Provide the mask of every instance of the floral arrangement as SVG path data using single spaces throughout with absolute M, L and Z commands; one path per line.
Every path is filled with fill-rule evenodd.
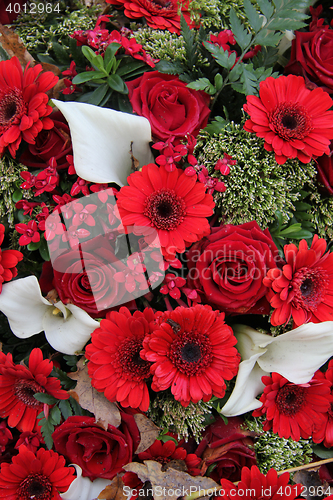
M 333 258 L 331 247 L 333 212 L 333 11 L 329 4 L 304 0 L 185 0 L 111 0 L 88 7 L 77 2 L 0 2 L 0 165 L 1 169 L 0 232 L 0 499 L 78 500 L 196 498 L 218 496 L 225 500 L 330 497 L 333 480 Z

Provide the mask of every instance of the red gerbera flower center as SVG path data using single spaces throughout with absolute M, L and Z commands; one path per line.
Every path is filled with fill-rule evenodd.
M 151 5 L 155 10 L 156 8 L 162 10 L 169 9 L 174 7 L 171 1 L 167 0 L 149 0 L 146 2 L 148 7 Z
M 211 345 L 208 339 L 202 334 L 198 332 L 184 332 L 177 335 L 170 348 L 170 359 L 180 372 L 181 372 L 188 376 L 199 375 L 205 371 L 206 367 L 210 365 L 213 358 Z
M 21 118 L 26 111 L 26 105 L 23 98 L 20 90 L 16 89 L 9 89 L 4 95 L 0 96 L 0 130 L 6 130 L 13 122 L 17 118 Z
M 132 381 L 141 381 L 150 377 L 150 368 L 151 364 L 140 357 L 140 352 L 142 349 L 142 340 L 129 338 L 120 347 L 117 354 L 118 362 L 120 365 L 124 374 L 128 375 Z
M 312 269 L 302 268 L 296 272 L 293 279 L 293 286 L 295 293 L 293 301 L 296 307 L 298 306 L 308 311 L 317 306 L 321 301 L 326 289 L 328 281 L 327 278 L 327 273 L 321 268 Z
M 305 401 L 306 389 L 303 387 L 292 385 L 284 385 L 278 392 L 276 399 L 276 405 L 280 413 L 281 413 L 287 416 L 294 416 L 302 407 Z
M 33 499 L 38 500 L 51 500 L 52 485 L 48 477 L 42 474 L 32 474 L 25 478 L 21 484 L 17 491 L 17 498 L 20 498 L 22 500 L 29 500 Z
M 172 230 L 179 226 L 184 220 L 186 213 L 186 204 L 184 200 L 178 196 L 174 190 L 162 188 L 149 196 L 146 201 L 146 206 L 143 214 L 151 220 L 152 225 L 158 229 L 168 230 Z
M 270 114 L 269 120 L 271 121 L 274 126 L 275 132 L 284 140 L 302 139 L 308 135 L 313 128 L 312 125 L 312 121 L 305 107 L 297 103 L 289 102 L 283 102 L 278 104 Z
M 15 382 L 14 389 L 14 393 L 16 397 L 20 400 L 27 406 L 36 408 L 42 406 L 40 402 L 34 398 L 34 394 L 39 393 L 46 393 L 45 389 L 36 382 L 32 380 L 19 379 Z

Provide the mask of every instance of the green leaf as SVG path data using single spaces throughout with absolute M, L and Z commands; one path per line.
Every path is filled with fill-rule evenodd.
M 216 89 L 215 88 L 207 78 L 201 78 L 197 80 L 188 84 L 187 87 L 198 91 L 201 90 L 206 92 L 211 95 L 215 94 L 216 93 Z
M 53 425 L 57 425 L 60 424 L 61 418 L 61 413 L 59 408 L 57 407 L 59 406 L 55 406 L 50 410 L 49 417 L 49 418 L 51 422 Z
M 163 60 L 161 61 L 160 61 L 155 65 L 155 69 L 161 73 L 171 74 L 175 75 L 180 74 L 184 71 L 184 69 L 183 65 L 179 62 L 174 62 Z
M 231 7 L 230 12 L 230 26 L 233 33 L 234 37 L 238 44 L 241 48 L 243 50 L 249 46 L 251 44 L 252 36 L 246 29 L 244 29 L 234 10 Z
M 282 33 L 275 33 L 265 28 L 258 33 L 258 34 L 255 40 L 256 44 L 262 45 L 265 46 L 271 46 L 276 47 L 280 40 L 283 38 L 284 34 Z
M 295 224 L 293 224 L 286 228 L 280 231 L 279 234 L 280 236 L 284 236 L 289 235 L 293 233 L 296 233 L 301 230 L 301 224 L 299 223 Z
M 50 419 L 43 418 L 39 421 L 39 425 L 41 428 L 41 432 L 43 436 L 46 445 L 48 449 L 51 449 L 53 445 L 52 433 L 54 432 L 54 428 L 55 428 Z
M 73 410 L 74 415 L 77 415 L 82 416 L 86 414 L 85 412 L 79 404 L 74 398 L 70 397 L 69 400 L 71 406 Z
M 296 211 L 306 211 L 311 209 L 312 207 L 312 206 L 304 202 L 295 202 L 294 206 L 295 204 Z
M 196 49 L 197 51 L 197 43 L 195 43 L 195 32 L 189 28 L 185 19 L 181 13 L 181 34 L 184 39 L 184 43 L 187 65 L 190 69 L 196 66 L 195 65 L 197 58 Z
M 117 70 L 117 75 L 121 76 L 122 77 L 131 75 L 132 73 L 136 73 L 139 69 L 143 71 L 144 73 L 144 68 L 146 68 L 146 64 L 141 61 L 129 61 L 128 58 L 121 59 L 119 68 Z M 124 60 L 125 64 L 123 65 L 122 66 Z
M 33 395 L 36 400 L 46 404 L 51 405 L 55 404 L 58 400 L 51 395 L 50 395 L 46 393 L 36 393 Z
M 44 261 L 50 261 L 50 255 L 48 245 L 46 240 L 44 239 L 46 238 L 42 238 L 41 241 L 41 243 L 39 248 L 39 252 L 41 256 Z
M 227 69 L 231 69 L 234 64 L 235 64 L 236 59 L 236 55 L 237 54 L 233 53 L 229 55 L 228 51 L 224 51 L 223 48 L 217 46 L 213 44 L 208 42 L 204 42 L 204 45 L 207 50 L 211 53 L 213 57 L 220 66 Z
M 242 93 L 246 95 L 254 95 L 258 93 L 259 83 L 257 76 L 254 71 L 253 69 L 253 65 L 251 64 L 246 64 L 248 65 L 243 65 L 241 66 L 242 72 L 240 79 L 242 83 L 243 87 Z
M 85 57 L 89 60 L 88 61 L 92 63 L 92 61 L 96 56 L 95 52 L 89 47 L 87 46 L 82 46 L 82 52 Z
M 23 197 L 22 191 L 20 189 L 16 189 L 18 190 L 15 190 L 12 196 L 12 199 L 14 203 L 16 203 L 22 199 Z
M 128 94 L 128 89 L 126 85 L 122 79 L 118 74 L 112 74 L 107 77 L 107 82 L 108 84 L 111 89 L 122 94 Z
M 211 135 L 218 134 L 229 124 L 229 121 L 219 116 L 216 116 L 214 120 L 208 125 L 204 128 L 204 131 Z
M 27 245 L 27 249 L 30 251 L 34 251 L 39 249 L 41 242 L 42 241 L 39 241 L 35 243 L 33 242 L 32 242 Z
M 219 73 L 217 73 L 214 78 L 214 82 L 216 90 L 219 91 L 222 87 L 223 83 L 223 79 L 221 74 Z M 230 78 L 230 73 L 229 75 L 229 80 Z
M 248 20 L 251 27 L 256 33 L 261 29 L 263 22 L 263 20 L 259 13 L 257 12 L 250 1 L 251 0 L 243 0 L 244 9 Z
M 229 74 L 229 81 L 232 82 L 236 82 L 239 78 L 242 72 L 242 65 L 240 64 L 238 65 L 233 67 Z
M 101 103 L 109 89 L 109 87 L 107 83 L 104 84 L 99 86 L 90 96 L 88 101 L 87 102 L 91 104 L 98 105 Z
M 313 236 L 312 232 L 305 229 L 301 229 L 301 230 L 289 236 L 292 238 L 297 239 L 307 239 L 312 237 Z
M 40 62 L 47 63 L 55 65 L 57 65 L 57 62 L 50 56 L 46 54 L 38 54 L 37 57 Z
M 333 448 L 328 449 L 326 448 L 322 445 L 317 445 L 313 444 L 312 447 L 313 452 L 320 458 L 323 459 L 332 458 L 333 456 Z
M 98 71 L 90 71 L 86 72 L 83 72 L 77 75 L 73 78 L 72 82 L 77 85 L 84 83 L 91 80 L 95 80 L 106 76 L 104 72 Z
M 52 44 L 52 48 L 55 54 L 56 58 L 57 61 L 64 65 L 70 64 L 70 59 L 67 51 L 63 46 L 56 42 L 53 42 Z
M 104 56 L 104 67 L 108 75 L 110 72 L 112 67 L 112 63 L 116 53 L 121 46 L 121 44 L 114 42 L 113 42 L 106 48 Z
M 62 400 L 60 401 L 59 402 L 59 408 L 64 419 L 65 420 L 70 416 L 74 415 L 72 409 L 68 400 Z
M 264 16 L 268 19 L 272 16 L 274 11 L 274 7 L 272 3 L 268 0 L 257 0 L 257 3 L 260 9 Z
M 96 55 L 91 61 L 92 66 L 96 69 L 103 72 L 105 75 L 107 74 L 104 67 L 104 61 L 102 56 L 100 55 Z
M 75 381 L 68 377 L 66 373 L 60 369 L 54 366 L 53 367 L 51 374 L 60 380 L 62 386 L 65 390 L 69 390 L 75 387 L 76 383 Z M 76 361 L 74 366 L 76 367 L 76 365 L 77 359 L 75 355 Z

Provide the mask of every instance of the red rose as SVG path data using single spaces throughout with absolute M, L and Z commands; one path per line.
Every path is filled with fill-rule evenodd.
M 247 431 L 242 429 L 243 419 L 239 417 L 232 417 L 228 419 L 228 424 L 226 425 L 220 416 L 216 421 L 207 427 L 203 435 L 203 438 L 196 451 L 196 454 L 203 459 L 201 471 L 203 476 L 206 472 L 207 468 L 211 465 L 216 463 L 217 465 L 210 476 L 217 481 L 223 478 L 229 479 L 232 482 L 241 480 L 241 471 L 244 466 L 249 467 L 257 464 L 254 449 L 254 442 L 251 436 L 255 436 L 255 432 Z
M 308 88 L 312 89 L 318 86 L 323 88 L 327 93 L 333 93 L 333 30 L 326 26 L 315 26 L 315 30 L 308 32 L 295 31 L 295 38 L 292 42 L 292 46 L 290 62 L 285 66 L 285 72 L 305 77 Z
M 114 247 L 106 236 L 100 236 L 87 241 L 81 244 L 80 248 L 67 251 L 58 257 L 52 262 L 53 268 L 53 285 L 57 292 L 60 299 L 64 304 L 71 303 L 81 308 L 87 312 L 93 317 L 100 317 L 105 316 L 107 310 L 119 304 L 123 304 L 133 299 L 133 294 L 127 293 L 126 284 L 117 281 L 114 277 L 116 273 L 119 273 L 127 269 L 123 262 L 115 256 Z
M 219 308 L 226 313 L 253 313 L 268 314 L 270 309 L 269 304 L 265 297 L 268 289 L 263 285 L 263 279 L 266 275 L 268 270 L 276 267 L 279 259 L 278 251 L 268 230 L 262 231 L 255 221 L 236 226 L 229 225 L 213 228 L 211 234 L 194 245 L 187 254 L 189 271 L 188 278 L 189 288 L 196 289 L 204 301 L 215 307 Z
M 195 136 L 199 133 L 200 129 L 206 126 L 210 111 L 208 107 L 210 97 L 205 93 L 201 91 L 197 91 L 187 88 L 185 83 L 180 81 L 178 77 L 172 75 L 162 74 L 157 71 L 144 73 L 141 77 L 126 83 L 129 91 L 129 97 L 134 112 L 141 116 L 145 117 L 149 120 L 154 138 L 161 140 L 166 140 L 171 136 L 178 138 L 184 138 L 187 134 L 191 134 Z
M 122 412 L 121 414 L 122 422 L 118 429 L 110 424 L 107 431 L 103 430 L 95 421 L 95 417 L 75 416 L 71 416 L 53 432 L 52 436 L 56 451 L 62 455 L 70 462 L 81 466 L 83 477 L 87 477 L 92 481 L 97 478 L 111 479 L 121 472 L 123 466 L 132 461 L 132 457 L 140 441 L 140 435 L 133 416 Z
M 317 171 L 318 173 L 317 178 L 320 183 L 324 186 L 322 190 L 326 194 L 333 195 L 333 140 L 330 146 L 330 151 L 331 149 L 330 155 L 323 155 L 317 159 Z
M 57 170 L 68 168 L 69 164 L 66 158 L 67 155 L 72 155 L 72 145 L 70 135 L 70 131 L 66 121 L 62 114 L 58 111 L 51 113 L 50 117 L 54 123 L 54 127 L 50 130 L 43 130 L 37 135 L 35 144 L 29 144 L 28 147 L 20 157 L 20 162 L 26 166 L 43 169 L 48 167 L 49 160 L 53 157 L 56 159 L 57 165 Z

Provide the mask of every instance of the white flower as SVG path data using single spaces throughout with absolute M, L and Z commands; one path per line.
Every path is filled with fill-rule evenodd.
M 303 384 L 308 382 L 314 374 L 333 354 L 333 322 L 329 321 L 316 324 L 312 323 L 305 324 L 287 333 L 274 337 L 260 333 L 250 327 L 242 325 L 234 325 L 233 330 L 238 341 L 237 348 L 242 358 L 239 368 L 234 389 L 229 399 L 222 409 L 223 415 L 230 417 L 246 413 L 262 406 L 262 403 L 255 398 L 263 391 L 264 385 L 261 381 L 262 375 L 268 375 L 272 372 L 276 372 L 295 384 Z
M 132 164 L 131 150 L 140 167 L 154 161 L 149 144 L 151 140 L 151 130 L 150 123 L 146 118 L 110 109 L 83 103 L 58 101 L 53 98 L 53 101 L 66 118 L 70 127 L 74 157 L 74 164 L 77 175 L 88 181 L 99 183 L 105 183 L 114 182 L 121 186 L 127 183 L 127 177 L 131 174 Z
M 53 304 L 47 300 L 42 296 L 37 278 L 33 275 L 22 279 L 15 280 L 5 284 L 0 295 L 0 310 L 7 316 L 11 329 L 16 336 L 22 339 L 28 338 L 44 330 L 47 341 L 54 349 L 65 354 L 75 354 L 75 352 L 81 350 L 90 338 L 91 333 L 99 326 L 99 323 L 91 318 L 85 311 L 74 305 L 70 304 L 64 305 L 61 301 Z
M 77 476 L 71 484 L 66 492 L 61 494 L 60 497 L 64 500 L 92 500 L 96 499 L 99 495 L 111 481 L 107 479 L 98 478 L 93 481 L 86 477 L 82 477 L 82 470 L 77 464 L 71 464 L 76 468 Z

